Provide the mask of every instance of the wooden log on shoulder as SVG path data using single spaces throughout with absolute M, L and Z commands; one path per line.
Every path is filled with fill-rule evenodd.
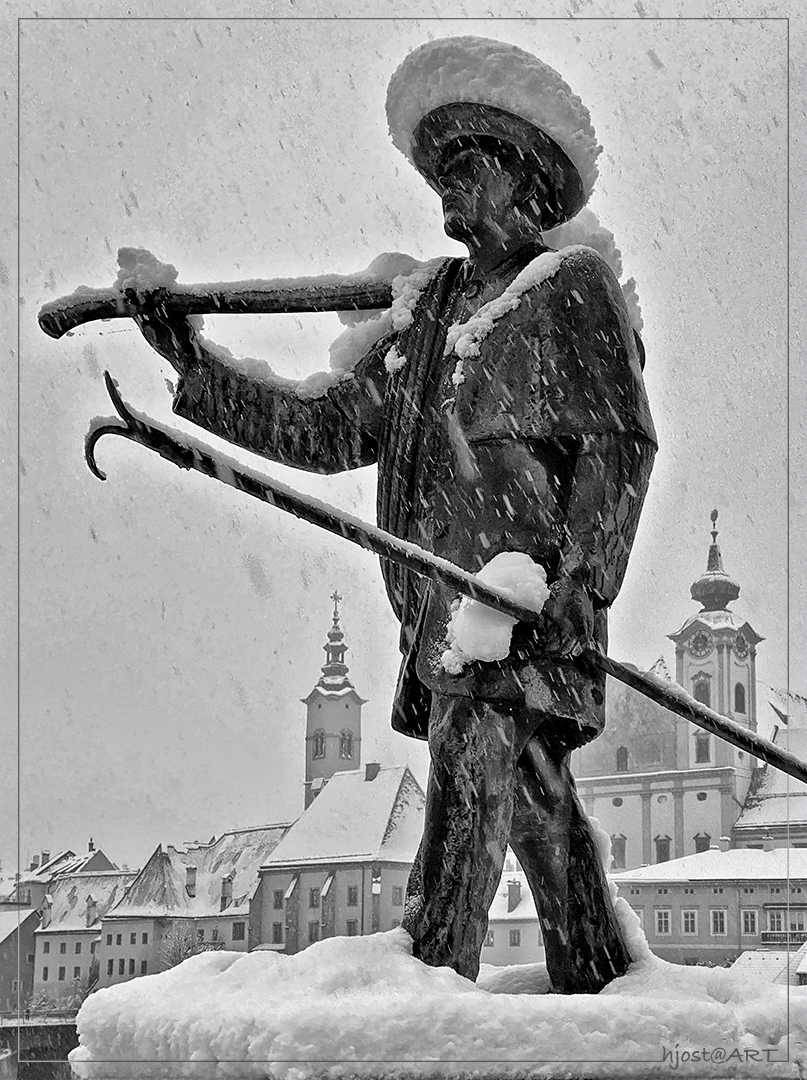
M 192 315 L 293 313 L 385 309 L 392 305 L 391 283 L 373 277 L 358 275 L 350 276 L 324 275 L 319 277 L 260 280 L 224 283 L 176 285 L 154 292 L 155 308 L 175 317 Z M 40 310 L 38 319 L 41 330 L 56 340 L 76 327 L 92 321 L 132 317 L 143 313 L 142 300 L 131 290 L 80 288 L 71 294 L 45 304 Z

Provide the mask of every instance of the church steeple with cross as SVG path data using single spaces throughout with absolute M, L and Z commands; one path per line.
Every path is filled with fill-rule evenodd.
M 345 657 L 348 648 L 341 625 L 340 607 L 343 597 L 336 589 L 328 597 L 333 602 L 332 621 L 324 648 L 326 658 L 321 670 L 321 676 L 311 692 L 303 701 L 307 708 L 305 747 L 305 808 L 309 806 L 319 792 L 336 772 L 359 769 L 361 765 L 361 710 L 366 701 L 358 695 L 350 679 Z

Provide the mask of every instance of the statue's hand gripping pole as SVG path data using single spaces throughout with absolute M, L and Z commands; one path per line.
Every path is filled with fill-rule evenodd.
M 124 425 L 98 420 L 92 426 L 86 438 L 85 455 L 92 473 L 103 480 L 106 475 L 98 468 L 94 455 L 97 442 L 104 434 L 115 434 L 148 447 L 182 469 L 194 469 L 338 535 L 426 577 L 442 583 L 521 622 L 541 625 L 543 615 L 514 601 L 511 596 L 480 582 L 476 577 L 452 563 L 312 497 L 301 494 L 272 478 L 257 474 L 189 436 L 178 437 L 128 410 L 108 372 L 104 376 L 113 404 Z M 697 702 L 682 687 L 636 671 L 589 647 L 581 655 L 586 662 L 628 685 L 683 718 L 807 784 L 807 766 L 793 754 Z

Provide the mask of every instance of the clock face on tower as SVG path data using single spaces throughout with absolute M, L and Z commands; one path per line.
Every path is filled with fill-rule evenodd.
M 742 633 L 739 633 L 735 639 L 733 646 L 733 651 L 738 658 L 742 659 L 748 654 L 749 648 L 748 643 Z
M 688 646 L 691 656 L 698 658 L 702 658 L 706 656 L 711 652 L 713 644 L 711 634 L 705 630 L 699 630 L 689 639 Z

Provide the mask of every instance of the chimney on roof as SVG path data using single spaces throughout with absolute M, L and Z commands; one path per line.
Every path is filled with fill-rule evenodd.
M 29 868 L 32 871 L 38 868 L 39 864 L 39 855 L 35 855 L 32 859 Z
M 722 852 L 726 852 L 730 850 L 731 846 L 731 842 L 729 837 L 725 836 L 721 836 L 718 841 L 719 845 L 719 850 Z
M 41 856 L 41 865 L 45 865 L 50 859 L 50 851 L 42 851 Z
M 91 853 L 95 851 L 95 847 L 92 836 L 89 838 L 88 847 L 88 852 Z
M 196 897 L 196 886 L 197 868 L 194 866 L 188 866 L 186 869 L 186 892 L 189 897 Z
M 366 763 L 365 768 L 365 781 L 373 781 L 377 776 L 381 767 L 380 763 Z
M 517 880 L 512 880 L 507 883 L 508 896 L 507 894 L 507 908 L 508 912 L 512 912 L 519 905 L 521 897 L 521 883 Z

